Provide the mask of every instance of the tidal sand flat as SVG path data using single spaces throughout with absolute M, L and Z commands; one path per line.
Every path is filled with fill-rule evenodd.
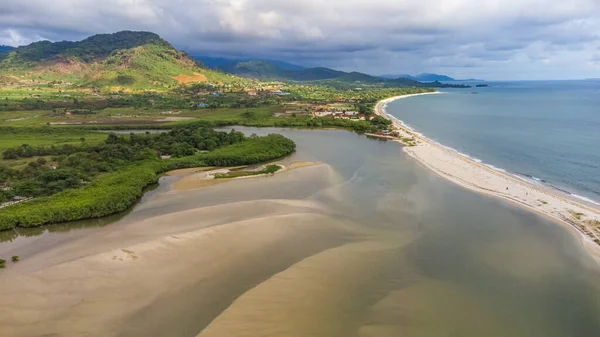
M 22 260 L 0 271 L 0 335 L 13 336 L 343 336 L 491 336 L 554 337 L 594 335 L 600 328 L 600 269 L 568 232 L 553 222 L 511 204 L 462 189 L 424 169 L 404 153 L 397 143 L 374 140 L 344 131 L 321 131 L 239 128 L 246 133 L 283 133 L 298 143 L 298 152 L 279 163 L 289 168 L 295 162 L 320 162 L 324 164 L 289 170 L 273 176 L 232 180 L 227 183 L 188 189 L 176 189 L 177 182 L 198 171 L 162 178 L 158 187 L 118 221 L 101 226 L 14 236 L 0 244 L 1 256 L 20 255 Z M 342 146 L 354 151 L 338 151 Z
M 527 208 L 551 217 L 572 226 L 580 236 L 582 244 L 587 247 L 591 254 L 600 262 L 600 209 L 591 205 L 586 205 L 544 188 L 530 184 L 509 174 L 491 168 L 470 158 L 444 147 L 419 133 L 406 126 L 403 122 L 385 112 L 385 105 L 394 100 L 422 95 L 418 94 L 393 98 L 379 102 L 376 107 L 376 112 L 380 115 L 391 119 L 395 128 L 402 138 L 414 140 L 413 146 L 407 146 L 403 148 L 404 152 L 416 159 L 424 166 L 443 177 L 464 187 L 483 193 L 509 200 Z
M 354 240 L 356 235 L 351 232 L 339 221 L 324 213 L 325 207 L 314 201 L 270 200 L 236 202 L 223 205 L 203 207 L 150 218 L 92 234 L 24 258 L 23 263 L 3 272 L 1 282 L 3 302 L 1 327 L 2 335 L 21 336 L 37 336 L 50 333 L 65 336 L 95 335 L 99 336 L 168 335 L 174 330 L 194 335 L 234 298 L 258 282 L 311 254 Z M 189 318 L 189 326 L 176 321 L 183 317 Z
M 287 171 L 299 168 L 315 166 L 322 164 L 318 162 L 293 162 L 288 165 L 276 164 L 279 168 L 276 172 L 267 174 L 250 175 L 246 176 L 241 176 L 234 178 L 215 178 L 219 175 L 226 175 L 237 170 L 241 170 L 244 172 L 253 172 L 249 167 L 223 168 L 209 168 L 201 170 L 197 169 L 189 169 L 177 170 L 169 173 L 169 176 L 180 175 L 184 176 L 173 185 L 174 190 L 184 190 L 200 188 L 227 182 L 236 179 L 254 179 L 275 174 L 280 174 Z M 261 165 L 254 170 L 262 170 L 268 165 Z

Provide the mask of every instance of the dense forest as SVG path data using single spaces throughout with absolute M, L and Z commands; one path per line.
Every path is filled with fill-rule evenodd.
M 198 151 L 211 151 L 222 146 L 234 144 L 246 139 L 242 133 L 233 131 L 229 133 L 217 132 L 209 128 L 191 126 L 186 128 L 177 128 L 169 132 L 157 134 L 131 134 L 127 136 L 109 133 L 104 144 L 96 146 L 86 146 L 84 142 L 79 146 L 70 145 L 33 147 L 26 144 L 5 150 L 2 154 L 3 160 L 38 157 L 36 161 L 31 161 L 25 168 L 18 170 L 0 166 L 0 184 L 4 184 L 4 189 L 0 193 L 0 201 L 7 201 L 16 196 L 23 197 L 34 197 L 51 195 L 70 188 L 76 188 L 89 183 L 97 174 L 116 171 L 134 162 L 153 159 L 161 155 L 180 157 L 193 155 Z
M 254 78 L 258 78 L 262 80 L 273 80 L 303 82 L 307 82 L 316 85 L 325 85 L 340 89 L 347 89 L 354 88 L 363 84 L 374 87 L 389 88 L 414 87 L 433 88 L 469 88 L 469 85 L 440 83 L 437 79 L 426 82 L 421 82 L 413 78 L 400 77 L 391 79 L 374 76 L 358 72 L 346 72 L 322 67 L 308 68 L 284 68 L 271 61 L 258 60 L 225 64 L 218 68 L 225 72 L 245 77 Z
M 159 174 L 165 171 L 180 168 L 206 166 L 229 166 L 253 164 L 279 158 L 296 150 L 294 142 L 280 135 L 271 135 L 263 137 L 246 137 L 240 132 L 219 132 L 203 126 L 190 126 L 174 128 L 171 132 L 156 134 L 134 134 L 126 135 L 108 134 L 104 144 L 93 146 L 74 146 L 70 145 L 43 147 L 22 146 L 5 151 L 3 156 L 13 158 L 38 158 L 19 170 L 0 166 L 0 201 L 6 201 L 18 197 L 34 197 L 34 200 L 6 207 L 0 213 L 0 229 L 9 229 L 19 226 L 26 227 L 103 216 L 124 210 L 142 195 L 143 188 L 157 181 Z
M 113 34 L 101 34 L 95 35 L 81 41 L 63 41 L 59 42 L 41 41 L 32 43 L 29 45 L 13 49 L 14 53 L 12 62 L 20 62 L 24 64 L 50 59 L 57 56 L 64 57 L 75 57 L 80 59 L 85 62 L 91 62 L 98 59 L 106 57 L 114 51 L 124 49 L 129 49 L 148 44 L 158 44 L 170 49 L 174 49 L 171 45 L 156 34 L 148 32 L 121 31 Z M 4 58 L 9 58 L 9 55 L 5 55 Z

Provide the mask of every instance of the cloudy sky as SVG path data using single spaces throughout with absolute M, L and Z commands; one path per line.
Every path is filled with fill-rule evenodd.
M 0 44 L 16 46 L 43 39 L 54 41 L 80 39 L 98 33 L 109 33 L 121 30 L 145 30 L 157 33 L 179 48 L 198 55 L 281 59 L 307 66 L 325 66 L 347 71 L 354 70 L 375 74 L 390 74 L 432 72 L 447 74 L 458 78 L 473 77 L 488 79 L 559 79 L 600 77 L 600 0 L 302 0 L 78 0 L 0 0 Z

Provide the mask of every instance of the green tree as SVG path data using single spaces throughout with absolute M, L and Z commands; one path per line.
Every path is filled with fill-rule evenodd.
M 109 144 L 117 144 L 119 140 L 117 135 L 114 133 L 109 133 L 108 138 L 107 136 L 106 143 Z
M 392 124 L 393 123 L 389 120 L 380 116 L 377 116 L 371 120 L 371 124 L 381 129 L 387 128 L 388 126 Z

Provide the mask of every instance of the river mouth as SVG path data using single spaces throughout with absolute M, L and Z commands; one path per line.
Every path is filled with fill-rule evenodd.
M 297 142 L 298 152 L 280 162 L 284 165 L 305 161 L 324 163 L 267 177 L 240 180 L 198 189 L 176 191 L 171 187 L 180 177 L 164 177 L 160 186 L 115 223 L 57 234 L 62 240 L 48 240 L 48 236 L 14 237 L 15 244 L 0 243 L 1 256 L 20 255 L 22 260 L 1 271 L 3 305 L 0 309 L 0 334 L 10 336 L 62 335 L 143 336 L 474 336 L 591 336 L 600 330 L 599 269 L 570 234 L 552 222 L 507 203 L 466 191 L 432 174 L 403 154 L 400 144 L 373 140 L 346 131 L 234 128 L 250 134 L 281 133 Z

